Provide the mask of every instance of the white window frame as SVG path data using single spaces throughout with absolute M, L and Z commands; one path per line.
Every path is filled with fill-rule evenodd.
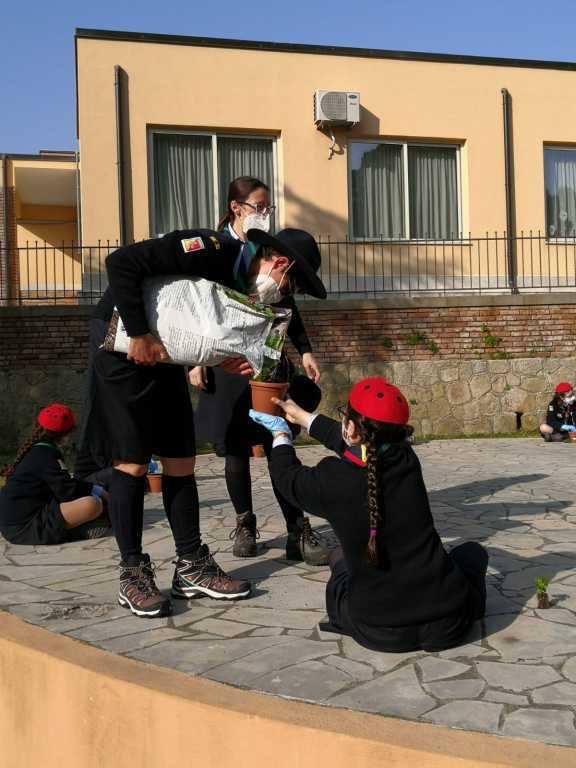
M 349 240 L 356 242 L 371 242 L 434 243 L 459 242 L 463 239 L 462 228 L 462 197 L 461 174 L 461 145 L 452 143 L 406 141 L 387 139 L 355 139 L 348 142 L 349 146 L 353 144 L 388 144 L 402 148 L 403 177 L 404 227 L 405 234 L 404 238 L 381 237 L 355 237 L 354 232 L 352 188 L 351 152 L 348 152 L 348 202 Z M 408 180 L 408 147 L 421 147 L 435 149 L 439 148 L 456 150 L 457 194 L 457 204 L 458 236 L 457 240 L 439 240 L 435 238 L 428 239 L 411 237 Z
M 272 145 L 273 175 L 273 196 L 276 207 L 275 218 L 276 222 L 280 222 L 278 166 L 277 150 L 278 144 L 276 135 L 251 133 L 229 133 L 225 131 L 204 131 L 161 128 L 148 128 L 148 167 L 149 227 L 150 237 L 157 237 L 155 217 L 154 141 L 154 134 L 161 134 L 197 136 L 211 137 L 212 141 L 213 204 L 215 216 L 212 227 L 216 228 L 223 212 L 219 212 L 218 165 L 218 138 L 264 139 L 270 141 Z
M 542 168 L 543 172 L 544 211 L 544 226 L 545 242 L 552 245 L 568 244 L 573 245 L 576 239 L 576 235 L 570 237 L 562 236 L 557 237 L 548 233 L 547 209 L 546 202 L 546 173 L 545 158 L 546 150 L 572 151 L 572 152 L 576 153 L 576 146 L 547 144 L 543 143 L 543 157 L 542 155 L 543 164 Z

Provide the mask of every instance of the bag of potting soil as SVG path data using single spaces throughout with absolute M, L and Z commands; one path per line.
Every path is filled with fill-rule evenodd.
M 248 297 L 233 290 L 201 278 L 178 278 L 157 277 L 144 280 L 142 289 L 146 316 L 151 332 L 161 340 L 174 364 L 216 366 L 228 357 L 244 357 L 253 368 L 256 376 L 269 376 L 278 365 L 291 316 L 291 311 L 252 302 Z M 127 353 L 130 341 L 118 312 L 114 310 L 103 347 L 109 351 Z

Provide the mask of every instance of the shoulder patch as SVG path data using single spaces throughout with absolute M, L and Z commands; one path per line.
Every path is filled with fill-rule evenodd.
M 210 236 L 209 238 L 212 242 L 216 250 L 220 250 L 221 246 L 221 244 L 217 237 L 213 236 Z
M 182 239 L 181 242 L 182 247 L 185 253 L 188 253 L 203 249 L 205 248 L 204 243 L 201 237 L 190 238 Z

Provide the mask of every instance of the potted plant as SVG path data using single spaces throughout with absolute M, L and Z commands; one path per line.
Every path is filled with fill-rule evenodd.
M 282 415 L 282 410 L 272 402 L 272 398 L 283 399 L 289 387 L 287 372 L 288 368 L 287 359 L 282 354 L 289 318 L 279 317 L 272 328 L 265 344 L 266 350 L 263 367 L 259 374 L 250 381 L 253 409 L 265 413 L 276 415 Z
M 151 460 L 148 467 L 147 479 L 149 488 L 151 493 L 162 493 L 162 468 L 161 463 L 155 460 Z
M 542 577 L 536 577 L 536 590 L 538 609 L 546 609 L 550 607 L 550 600 L 547 591 L 549 584 L 549 580 Z

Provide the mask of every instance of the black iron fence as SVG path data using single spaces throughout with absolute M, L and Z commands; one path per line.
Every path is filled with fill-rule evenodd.
M 388 294 L 437 295 L 476 293 L 550 292 L 576 289 L 576 238 L 549 239 L 540 233 L 524 232 L 512 238 L 505 233 L 493 233 L 478 237 L 461 237 L 445 240 L 404 241 L 400 240 L 356 241 L 318 237 L 322 257 L 321 275 L 330 298 L 361 297 L 376 297 Z M 0 303 L 4 305 L 95 303 L 106 288 L 105 258 L 119 244 L 109 241 L 100 241 L 94 246 L 37 242 L 10 249 L 0 246 Z

